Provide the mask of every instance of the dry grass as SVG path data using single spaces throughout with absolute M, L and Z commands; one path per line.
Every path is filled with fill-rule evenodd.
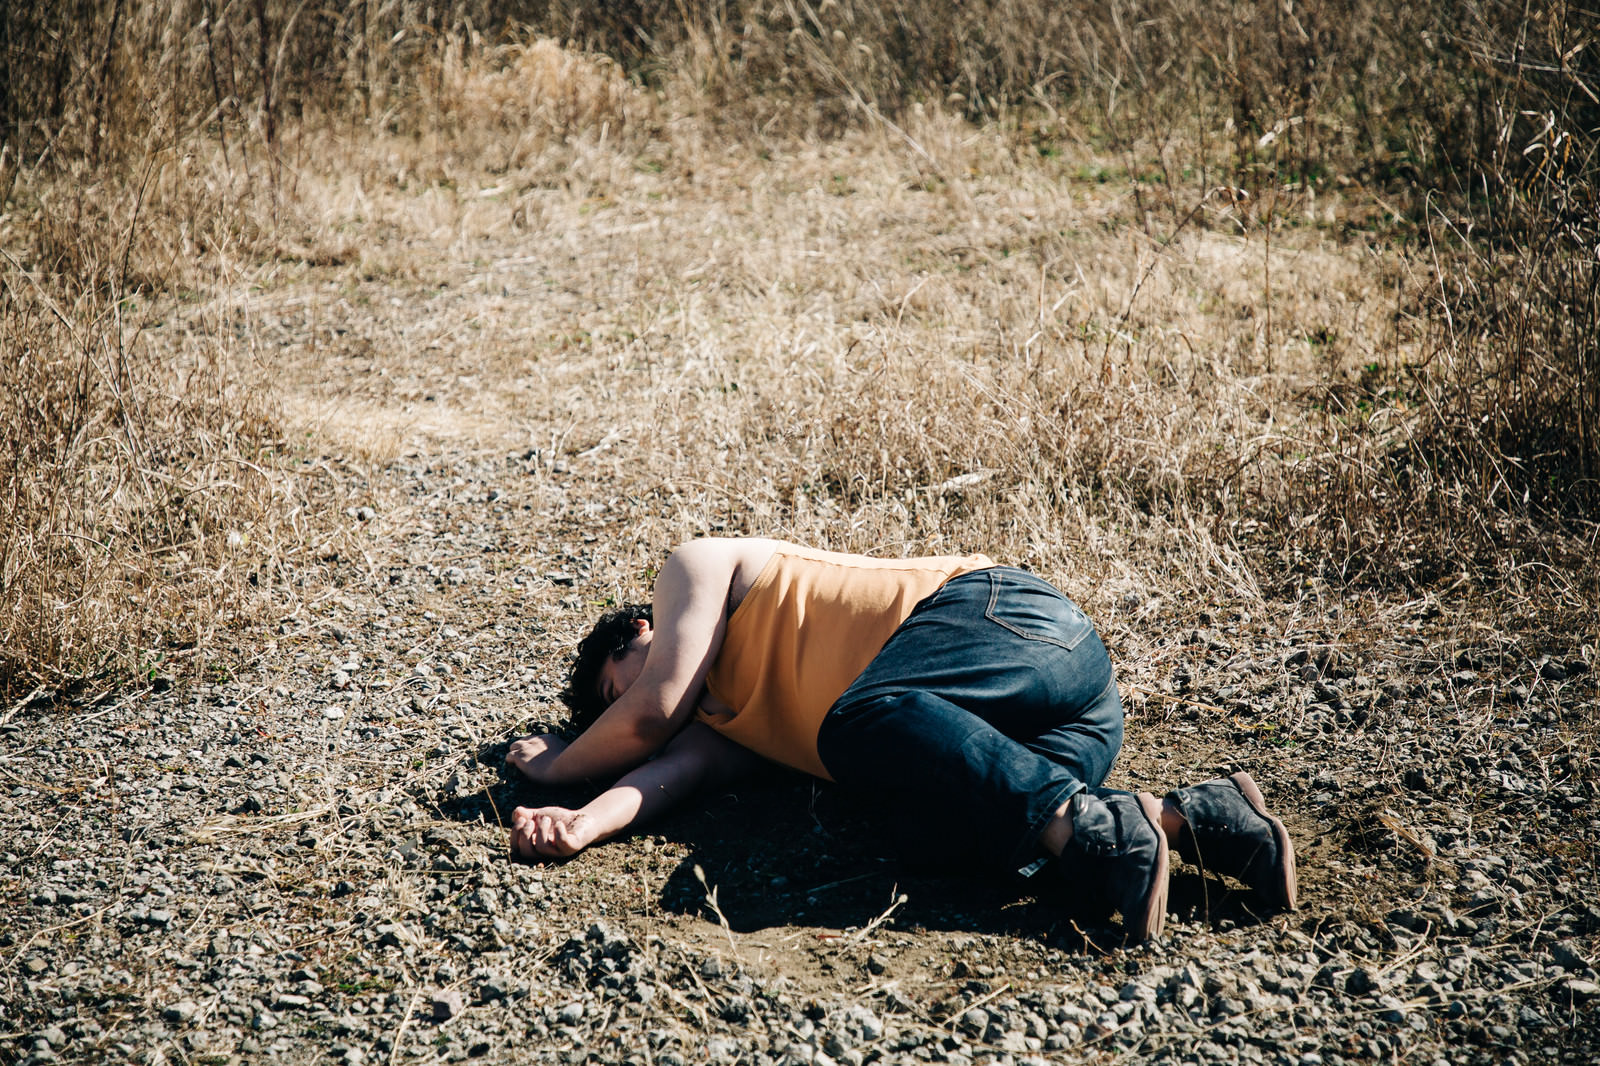
M 65 305 L 25 273 L 9 272 L 0 301 L 0 345 L 11 353 L 0 376 L 0 424 L 6 428 L 0 470 L 6 511 L 0 526 L 0 648 L 0 686 L 9 694 L 46 691 L 101 675 L 170 674 L 172 658 L 201 645 L 236 618 L 259 574 L 262 548 L 285 489 L 272 475 L 272 432 L 256 399 L 235 385 L 228 361 L 237 357 L 227 316 L 212 313 L 174 350 L 156 351 L 142 338 L 150 312 L 133 298 L 108 303 L 86 296 Z
M 1507 146 L 1528 131 L 1479 123 L 1423 149 L 1414 140 L 1465 81 L 1410 91 L 1443 57 L 1353 96 L 1348 70 L 1295 66 L 1383 36 L 1375 11 L 1317 6 L 1288 22 L 1195 20 L 1191 11 L 1115 5 L 1081 20 L 1019 4 L 904 40 L 922 7 L 800 3 L 761 15 L 719 7 L 617 52 L 633 69 L 535 37 L 477 37 L 462 6 L 425 25 L 404 4 L 291 18 L 288 9 L 222 4 L 211 21 L 139 4 L 79 14 L 50 97 L 50 69 L 15 69 L 37 106 L 6 97 L 4 339 L 26 357 L 6 363 L 5 691 L 14 694 L 191 646 L 267 590 L 290 596 L 298 562 L 328 548 L 336 524 L 300 509 L 307 481 L 287 479 L 277 403 L 300 439 L 369 464 L 417 447 L 530 448 L 608 482 L 636 523 L 618 564 L 644 573 L 673 541 L 707 532 L 761 532 L 879 553 L 982 548 L 1066 580 L 1102 609 L 1162 595 L 1197 604 L 1281 594 L 1323 580 L 1415 589 L 1488 582 L 1517 604 L 1593 607 L 1592 525 L 1560 504 L 1591 491 L 1594 459 L 1593 266 L 1582 254 L 1594 159 L 1580 101 L 1538 140 L 1567 163 L 1519 171 Z M 1423 201 L 1424 171 L 1492 133 L 1503 205 L 1493 236 L 1524 233 L 1511 257 L 1473 240 L 1471 206 L 1441 208 L 1431 247 L 1399 217 Z M 592 41 L 667 14 L 661 10 L 551 9 Z M 1496 7 L 1474 29 L 1501 32 Z
M 483 175 L 466 159 L 438 161 L 445 197 L 359 179 L 367 158 L 352 155 L 316 197 L 333 229 L 356 211 L 419 242 L 388 272 L 348 271 L 349 298 L 399 289 L 416 300 L 356 313 L 345 355 L 353 374 L 383 344 L 384 382 L 341 391 L 342 417 L 317 394 L 291 389 L 290 409 L 350 429 L 390 426 L 389 455 L 443 440 L 489 450 L 531 447 L 572 458 L 642 504 L 638 571 L 673 540 L 719 529 L 771 532 L 883 553 L 981 546 L 1088 586 L 1107 580 L 1215 598 L 1219 581 L 1253 594 L 1264 581 L 1237 554 L 1235 528 L 1263 493 L 1277 493 L 1285 451 L 1305 449 L 1316 432 L 1302 394 L 1310 383 L 1354 378 L 1362 365 L 1396 348 L 1387 289 L 1364 254 L 1311 229 L 1271 247 L 1229 226 L 1227 203 L 1164 247 L 1136 230 L 1108 238 L 1133 206 L 1127 194 L 1075 179 L 1095 159 L 1052 159 L 1016 149 L 1004 134 L 932 112 L 906 120 L 905 134 L 869 130 L 832 143 L 708 150 L 698 127 L 639 146 L 570 140 L 561 184 L 553 186 L 539 169 Z M 339 353 L 301 341 L 286 353 L 326 368 Z M 455 258 L 418 255 L 425 235 Z M 291 297 L 293 315 L 327 315 Z M 369 158 L 389 166 L 390 147 Z

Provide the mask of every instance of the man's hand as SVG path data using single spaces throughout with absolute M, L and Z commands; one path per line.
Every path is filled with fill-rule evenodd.
M 509 747 L 506 763 L 535 782 L 545 783 L 544 772 L 567 747 L 568 742 L 553 734 L 526 737 L 513 742 Z
M 661 756 L 632 771 L 578 811 L 561 807 L 515 808 L 510 821 L 512 852 L 526 859 L 567 858 L 659 814 L 699 789 L 725 784 L 762 764 L 761 759 L 700 723 L 691 723 L 669 744 Z M 554 738 L 535 737 L 516 742 L 512 753 L 517 754 L 517 745 L 527 745 L 535 759 L 547 757 L 549 751 L 541 742 Z
M 514 853 L 524 859 L 565 858 L 576 854 L 593 842 L 598 832 L 592 818 L 583 812 L 559 807 L 528 808 L 519 806 L 513 812 L 511 822 L 511 846 Z

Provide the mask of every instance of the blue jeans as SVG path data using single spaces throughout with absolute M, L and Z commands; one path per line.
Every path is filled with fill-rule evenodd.
M 1056 810 L 1078 791 L 1100 786 L 1121 745 L 1124 717 L 1109 657 L 1091 622 L 1075 604 L 1044 580 L 1015 568 L 999 567 L 961 575 L 921 602 L 827 713 L 818 736 L 819 757 L 831 776 L 846 788 L 868 794 L 897 825 L 902 845 L 946 859 L 1014 871 L 1043 854 L 1037 840 Z

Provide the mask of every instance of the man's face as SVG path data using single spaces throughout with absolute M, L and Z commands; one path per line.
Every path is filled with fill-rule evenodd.
M 634 623 L 636 630 L 635 637 L 623 651 L 607 659 L 600 669 L 597 679 L 597 686 L 602 700 L 609 706 L 635 683 L 644 665 L 653 633 L 649 623 L 641 619 Z

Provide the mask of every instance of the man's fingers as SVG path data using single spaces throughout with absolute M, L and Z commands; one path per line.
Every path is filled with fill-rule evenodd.
M 584 845 L 574 826 L 581 816 L 561 808 L 532 808 L 520 807 L 513 810 L 511 821 L 511 847 L 517 855 L 530 859 L 544 857 L 567 858 L 582 850 Z
M 535 854 L 533 842 L 525 827 L 514 827 L 511 834 L 511 845 L 513 853 L 522 858 L 534 858 Z

